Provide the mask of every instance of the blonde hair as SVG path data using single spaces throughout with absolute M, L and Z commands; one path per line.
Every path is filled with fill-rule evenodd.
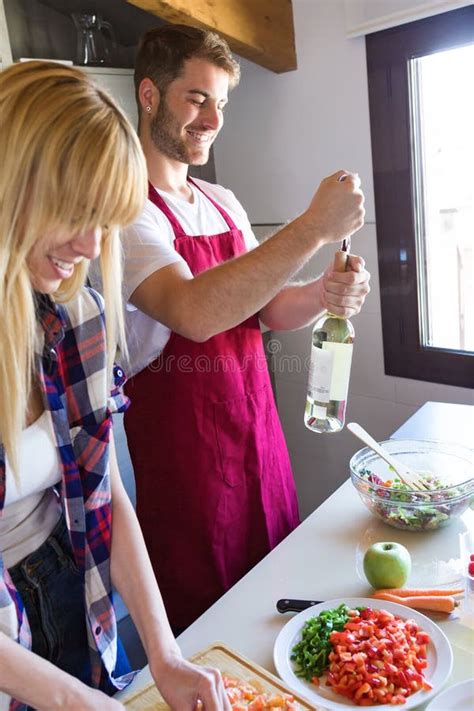
M 125 344 L 121 296 L 121 253 L 118 232 L 120 227 L 133 221 L 142 209 L 147 191 L 146 163 L 137 137 L 129 121 L 105 91 L 96 86 L 78 69 L 51 62 L 33 61 L 11 66 L 0 74 L 0 154 L 2 161 L 0 176 L 0 438 L 14 470 L 17 464 L 16 447 L 25 419 L 31 390 L 37 335 L 34 292 L 27 263 L 27 259 L 38 240 L 58 229 L 71 234 L 81 234 L 95 227 L 103 227 L 101 264 L 107 322 L 108 361 L 110 370 L 118 342 L 123 349 Z M 63 303 L 71 299 L 83 285 L 87 274 L 88 263 L 85 259 L 52 297 Z

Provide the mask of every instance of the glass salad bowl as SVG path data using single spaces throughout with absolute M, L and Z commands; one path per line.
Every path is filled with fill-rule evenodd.
M 367 446 L 354 454 L 350 461 L 351 480 L 367 508 L 380 519 L 395 528 L 412 531 L 432 530 L 448 525 L 450 521 L 462 515 L 470 505 L 474 509 L 474 452 L 468 448 L 437 441 L 409 440 L 393 440 L 380 442 L 392 455 L 410 468 L 416 470 L 428 484 L 430 490 L 422 491 L 411 490 L 399 480 L 394 470 Z

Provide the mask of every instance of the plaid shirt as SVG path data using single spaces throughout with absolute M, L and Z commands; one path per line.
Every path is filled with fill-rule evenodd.
M 108 460 L 108 445 L 113 412 L 127 409 L 128 401 L 119 389 L 125 379 L 122 370 L 116 366 L 114 372 L 115 386 L 111 393 L 108 381 L 104 313 L 101 297 L 91 289 L 84 288 L 68 306 L 55 304 L 43 294 L 38 301 L 38 318 L 41 328 L 43 351 L 37 358 L 37 372 L 46 408 L 50 409 L 62 466 L 62 480 L 59 490 L 76 564 L 84 579 L 88 637 L 93 674 L 92 683 L 97 687 L 104 671 L 111 677 L 116 662 L 117 646 L 116 620 L 113 608 L 110 571 L 111 523 L 111 491 Z M 31 633 L 21 599 L 14 586 L 0 554 L 0 630 L 25 647 L 31 648 Z M 0 516 L 5 503 L 5 463 L 4 448 L 0 442 Z M 6 695 L 0 692 L 0 710 L 22 711 L 27 707 L 12 698 L 8 706 Z M 112 680 L 117 689 L 124 688 L 134 677 L 133 673 Z

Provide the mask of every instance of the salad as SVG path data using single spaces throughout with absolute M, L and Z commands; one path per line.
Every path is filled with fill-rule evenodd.
M 372 706 L 382 704 L 402 705 L 408 696 L 420 690 L 428 690 L 432 688 L 422 673 L 427 666 L 427 646 L 430 640 L 428 634 L 420 629 L 412 619 L 405 620 L 385 610 L 366 607 L 353 609 L 342 604 L 337 608 L 321 612 L 318 616 L 308 619 L 303 627 L 301 640 L 293 648 L 291 658 L 296 667 L 296 674 L 318 686 L 323 682 L 334 691 L 359 706 Z
M 423 492 L 411 489 L 396 476 L 392 479 L 384 481 L 368 469 L 361 469 L 359 475 L 368 485 L 364 493 L 369 497 L 366 502 L 372 512 L 387 523 L 398 528 L 414 531 L 432 530 L 447 524 L 451 517 L 462 513 L 467 507 L 468 503 L 462 486 L 451 486 L 440 478 L 430 473 L 420 473 L 419 476 L 429 485 L 429 491 Z

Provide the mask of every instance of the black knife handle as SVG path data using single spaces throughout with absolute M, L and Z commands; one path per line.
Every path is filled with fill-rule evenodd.
M 300 612 L 322 602 L 323 601 L 311 600 L 287 599 L 281 599 L 277 601 L 276 605 L 278 612 L 282 613 L 289 612 Z

